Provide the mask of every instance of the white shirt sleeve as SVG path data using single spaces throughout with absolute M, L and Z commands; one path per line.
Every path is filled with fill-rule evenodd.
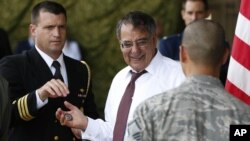
M 38 109 L 39 109 L 48 103 L 48 99 L 47 99 L 44 101 L 41 100 L 38 94 L 37 89 L 35 93 L 36 94 L 37 108 Z
M 110 124 L 109 122 L 106 122 L 100 119 L 97 119 L 95 120 L 88 117 L 88 123 L 87 127 L 84 132 L 82 130 L 81 135 L 82 139 L 86 139 L 96 141 L 112 141 L 113 132 L 113 128 Z

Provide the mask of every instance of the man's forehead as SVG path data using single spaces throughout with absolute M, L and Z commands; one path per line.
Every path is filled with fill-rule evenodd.
M 201 11 L 205 11 L 205 4 L 201 1 L 187 1 L 185 5 L 184 10 L 188 11 L 197 10 Z
M 146 27 L 141 25 L 142 26 L 137 26 L 135 27 L 134 25 L 130 24 L 123 24 L 121 27 L 121 33 L 124 32 L 131 32 L 142 33 L 147 34 L 148 32 Z

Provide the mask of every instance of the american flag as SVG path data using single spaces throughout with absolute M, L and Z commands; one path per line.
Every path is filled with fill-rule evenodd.
M 231 55 L 228 71 L 227 79 L 225 88 L 233 95 L 237 97 L 241 100 L 250 105 L 250 0 L 241 0 L 240 10 L 239 13 L 236 26 Z

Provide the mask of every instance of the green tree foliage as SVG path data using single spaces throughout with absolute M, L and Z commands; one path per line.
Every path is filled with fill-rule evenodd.
M 153 16 L 153 17 L 162 21 L 164 26 L 164 33 L 167 35 L 182 30 L 183 26 L 180 16 L 180 0 L 56 0 L 66 7 L 68 16 L 68 25 L 70 32 L 70 37 L 78 41 L 83 46 L 85 53 L 85 59 L 90 65 L 92 74 L 93 90 L 96 96 L 96 100 L 100 114 L 103 114 L 103 110 L 111 81 L 115 74 L 126 65 L 123 60 L 119 45 L 115 35 L 115 28 L 118 20 L 129 11 L 134 10 L 141 10 L 146 12 Z M 10 40 L 12 44 L 12 48 L 14 51 L 17 41 L 27 38 L 30 19 L 31 8 L 40 0 L 0 0 L 0 12 L 1 18 L 0 27 L 2 27 L 8 31 Z

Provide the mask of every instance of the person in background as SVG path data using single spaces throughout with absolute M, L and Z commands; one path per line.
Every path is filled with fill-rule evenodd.
M 180 46 L 180 61 L 184 72 L 187 78 L 179 87 L 150 98 L 139 105 L 134 114 L 133 121 L 129 123 L 128 132 L 129 136 L 126 141 L 211 141 L 229 141 L 229 131 L 230 125 L 239 124 L 250 124 L 250 109 L 246 104 L 240 101 L 224 90 L 224 88 L 219 78 L 220 66 L 228 59 L 229 51 L 225 48 L 224 43 L 225 35 L 222 26 L 215 22 L 209 20 L 201 19 L 193 22 L 186 27 L 183 34 L 182 42 Z
M 79 129 L 73 129 L 66 127 L 62 127 L 55 117 L 55 113 L 58 107 L 61 107 L 66 110 L 63 104 L 64 101 L 69 101 L 78 107 L 86 115 L 94 119 L 99 117 L 96 109 L 96 105 L 94 101 L 94 95 L 91 90 L 90 71 L 86 62 L 82 63 L 63 54 L 62 50 L 64 46 L 66 38 L 67 15 L 64 7 L 60 4 L 53 1 L 42 1 L 34 6 L 32 10 L 30 30 L 35 42 L 35 47 L 23 53 L 3 58 L 0 62 L 0 73 L 9 83 L 9 87 L 10 91 L 9 96 L 12 106 L 11 127 L 9 135 L 9 141 L 49 141 L 53 140 L 68 141 L 77 140 L 74 134 Z
M 155 19 L 156 25 L 156 29 L 157 43 L 157 49 L 159 49 L 159 43 L 161 38 L 163 37 L 164 33 L 164 25 L 161 19 Z
M 187 25 L 193 21 L 200 19 L 204 19 L 208 17 L 210 13 L 209 10 L 209 8 L 207 0 L 183 0 L 182 5 L 181 15 L 185 25 Z M 179 60 L 179 47 L 181 43 L 183 33 L 179 33 L 174 35 L 168 36 L 163 37 L 160 41 L 159 48 L 159 52 L 160 50 L 161 54 L 174 60 Z
M 0 60 L 4 57 L 10 55 L 12 55 L 11 44 L 10 46 L 9 38 L 7 33 L 4 29 L 0 28 Z
M 168 58 L 162 56 L 156 48 L 157 39 L 156 34 L 156 25 L 154 19 L 146 13 L 139 11 L 132 11 L 125 15 L 118 23 L 116 27 L 116 32 L 117 38 L 120 44 L 120 48 L 123 55 L 124 60 L 128 66 L 117 73 L 112 82 L 108 95 L 105 107 L 105 120 L 99 119 L 95 120 L 81 113 L 78 108 L 68 102 L 65 102 L 65 106 L 69 109 L 69 111 L 59 108 L 56 113 L 56 117 L 60 121 L 62 125 L 80 129 L 82 130 L 82 139 L 87 139 L 95 141 L 122 141 L 127 132 L 126 131 L 127 123 L 132 119 L 132 115 L 136 107 L 143 101 L 148 98 L 157 94 L 173 88 L 179 85 L 185 78 L 179 63 Z M 74 119 L 70 121 L 65 118 L 64 114 L 71 114 Z
M 0 77 L 0 141 L 8 141 L 8 134 L 10 121 L 11 111 L 11 105 L 8 96 L 8 83 L 1 75 Z
M 18 54 L 22 53 L 35 47 L 34 39 L 33 38 L 30 31 L 29 30 L 29 35 L 28 39 L 23 40 L 18 42 L 17 45 L 15 53 Z
M 210 14 L 208 2 L 207 0 L 183 0 L 182 5 L 181 15 L 185 25 L 187 25 L 193 21 L 207 18 Z M 179 46 L 180 46 L 183 34 L 184 33 L 177 33 L 179 34 L 171 35 L 167 37 L 166 36 L 161 39 L 159 45 L 159 50 L 161 53 L 161 54 L 174 60 L 179 60 Z M 225 85 L 227 74 L 228 67 L 229 63 L 229 56 L 228 59 L 226 63 L 222 66 L 220 74 L 220 80 L 222 81 L 223 85 Z M 229 51 L 229 45 L 225 40 L 225 45 L 228 49 Z
M 67 39 L 64 46 L 63 51 L 64 54 L 76 60 L 80 60 L 79 61 L 84 59 L 83 50 L 83 49 L 77 41 L 69 39 Z

